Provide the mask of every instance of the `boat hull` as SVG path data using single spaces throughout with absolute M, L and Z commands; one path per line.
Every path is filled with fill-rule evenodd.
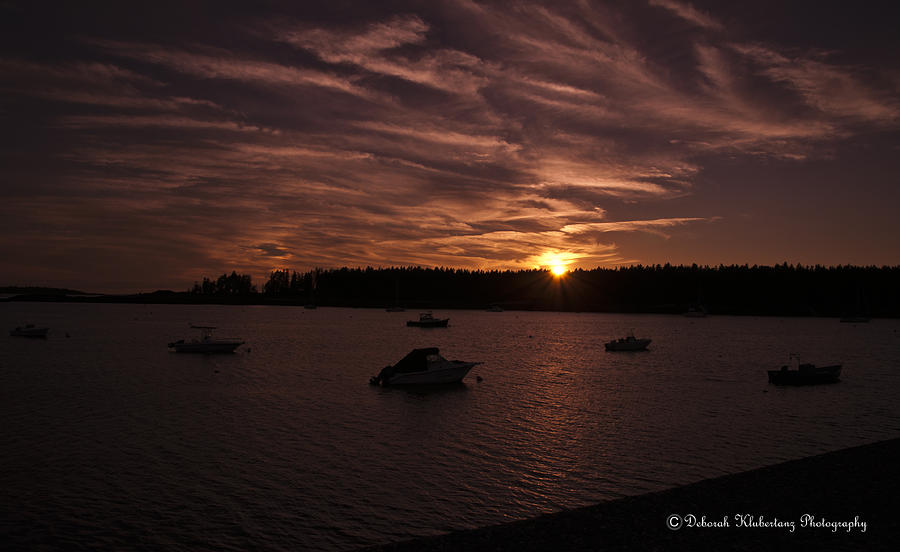
M 205 354 L 222 354 L 233 353 L 244 342 L 238 341 L 224 341 L 215 343 L 205 342 L 199 342 L 193 343 L 189 342 L 181 343 L 173 343 L 169 345 L 175 352 L 180 353 Z
M 613 341 L 605 344 L 605 349 L 608 351 L 641 351 L 646 350 L 648 345 L 651 343 L 652 339 L 638 339 L 631 341 Z
M 844 317 L 840 319 L 840 322 L 845 323 L 867 323 L 871 320 L 867 317 L 858 317 L 852 316 L 850 317 Z
M 49 330 L 48 328 L 17 328 L 9 331 L 9 335 L 11 336 L 31 338 L 46 338 Z
M 441 319 L 425 321 L 420 321 L 410 320 L 406 322 L 406 325 L 410 327 L 448 327 L 449 318 L 447 319 Z
M 478 362 L 447 361 L 447 363 L 439 367 L 432 368 L 425 371 L 393 374 L 384 384 L 393 386 L 400 385 L 423 385 L 456 383 L 461 381 Z
M 834 366 L 816 367 L 807 366 L 798 370 L 789 370 L 785 369 L 768 371 L 768 382 L 775 385 L 785 385 L 794 386 L 824 384 L 836 383 L 840 381 L 841 365 L 832 365 Z

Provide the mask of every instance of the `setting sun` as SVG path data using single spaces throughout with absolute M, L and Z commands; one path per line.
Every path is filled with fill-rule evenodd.
M 536 266 L 548 270 L 556 277 L 561 277 L 569 271 L 569 267 L 575 259 L 570 253 L 552 250 L 543 252 L 541 255 L 535 257 L 536 262 Z

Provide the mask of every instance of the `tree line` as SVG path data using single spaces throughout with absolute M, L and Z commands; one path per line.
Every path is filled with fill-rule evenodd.
M 261 291 L 252 282 L 252 276 L 247 274 L 239 274 L 234 270 L 229 276 L 226 272 L 214 280 L 204 276 L 201 281 L 195 281 L 189 293 L 199 295 L 238 296 L 260 293 L 271 296 L 294 296 L 301 295 L 308 289 L 312 289 L 317 271 L 308 272 L 303 274 L 285 269 L 280 269 L 271 272 Z
M 510 271 L 412 267 L 317 269 L 303 273 L 284 269 L 272 271 L 260 289 L 253 285 L 251 276 L 234 272 L 195 283 L 190 293 L 209 296 L 254 296 L 329 306 L 367 307 L 401 306 L 408 308 L 484 308 L 493 304 L 509 309 L 616 312 L 645 312 L 678 313 L 694 306 L 719 314 L 822 316 L 860 315 L 893 317 L 900 316 L 900 266 L 804 266 L 785 264 L 771 266 L 726 265 L 710 266 L 638 265 L 614 268 L 577 269 L 557 278 L 544 269 Z

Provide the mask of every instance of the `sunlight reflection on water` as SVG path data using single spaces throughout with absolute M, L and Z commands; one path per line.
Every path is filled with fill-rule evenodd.
M 88 543 L 110 546 L 306 549 L 342 549 L 494 523 L 671 486 L 821 452 L 899 436 L 898 321 L 879 320 L 867 325 L 838 324 L 836 320 L 718 317 L 697 320 L 671 316 L 457 311 L 434 313 L 452 318 L 448 329 L 406 328 L 404 321 L 415 313 L 325 308 L 25 304 L 0 304 L 0 320 L 9 328 L 31 320 L 53 328 L 48 340 L 6 339 L 0 349 L 0 435 L 6 451 L 0 463 L 0 483 L 7 497 L 0 508 L 9 528 L 3 541 L 28 547 Z M 369 387 L 367 378 L 414 347 L 439 346 L 446 357 L 482 361 L 462 384 L 429 391 Z M 783 364 L 792 351 L 815 363 L 844 362 L 844 382 L 833 386 L 783 390 L 766 384 L 765 370 Z M 236 355 L 206 357 L 168 353 L 165 343 L 188 336 L 191 321 L 219 325 L 223 335 L 239 335 L 248 342 Z M 606 353 L 601 344 L 632 329 L 654 340 L 646 353 Z

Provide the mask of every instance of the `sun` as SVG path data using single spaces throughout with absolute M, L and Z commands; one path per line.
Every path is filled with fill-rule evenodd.
M 548 270 L 555 277 L 559 278 L 569 272 L 569 267 L 573 260 L 572 255 L 565 252 L 550 250 L 539 255 L 535 256 L 536 264 L 536 268 Z

